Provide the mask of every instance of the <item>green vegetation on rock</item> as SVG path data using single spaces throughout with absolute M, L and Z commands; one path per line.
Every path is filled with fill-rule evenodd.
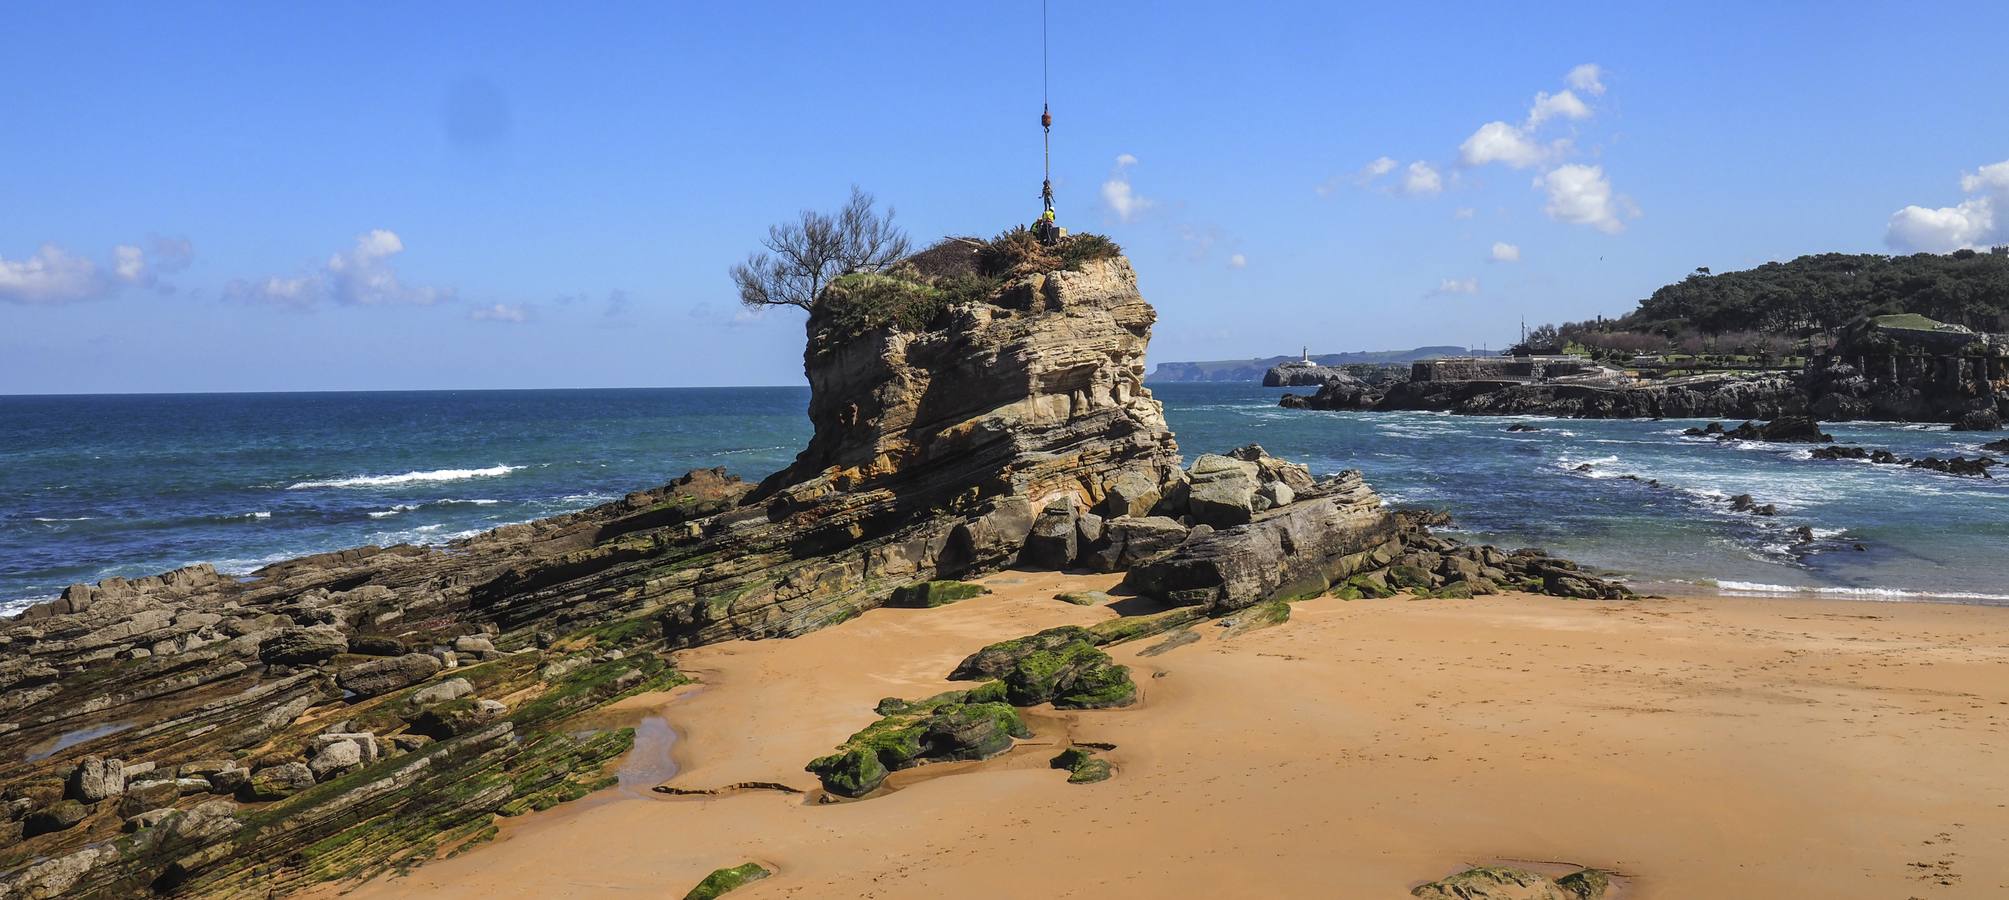
M 1070 774 L 1068 782 L 1072 784 L 1094 783 L 1106 780 L 1113 774 L 1113 768 L 1107 761 L 1096 757 L 1092 750 L 1074 745 L 1055 757 L 1050 764 L 1055 768 L 1068 770 Z
M 772 874 L 769 870 L 754 862 L 748 862 L 737 866 L 715 870 L 684 896 L 684 900 L 712 900 L 745 884 L 765 878 Z
M 910 703 L 888 698 L 878 705 L 883 717 L 855 734 L 832 753 L 809 762 L 805 769 L 818 776 L 827 792 L 856 798 L 877 789 L 891 772 L 928 762 L 988 758 L 1011 748 L 1013 739 L 1031 736 L 1014 707 L 1003 702 L 968 702 L 969 692 L 947 692 L 925 700 Z

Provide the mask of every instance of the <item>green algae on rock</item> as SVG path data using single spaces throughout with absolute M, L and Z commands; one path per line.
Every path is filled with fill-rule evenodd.
M 881 702 L 882 718 L 853 735 L 834 752 L 809 762 L 805 770 L 817 775 L 826 790 L 843 797 L 860 797 L 878 788 L 892 771 L 937 761 L 987 759 L 1010 749 L 1014 739 L 1032 736 L 1013 706 L 1002 702 L 968 702 L 968 692 L 948 692 L 913 704 L 890 700 Z
M 715 870 L 685 895 L 684 900 L 712 900 L 743 885 L 771 876 L 772 872 L 754 861 L 737 866 Z

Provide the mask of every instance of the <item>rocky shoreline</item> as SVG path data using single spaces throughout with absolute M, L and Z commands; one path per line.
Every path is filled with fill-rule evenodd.
M 1720 418 L 1765 419 L 1806 415 L 1829 421 L 1879 420 L 1950 423 L 1958 430 L 1998 430 L 2009 415 L 2009 346 L 1977 334 L 1966 344 L 1947 346 L 1948 335 L 1933 333 L 1928 346 L 1913 332 L 1865 323 L 1848 332 L 1832 350 L 1811 360 L 1797 373 L 1707 374 L 1668 378 L 1496 378 L 1479 375 L 1446 379 L 1428 377 L 1421 364 L 1410 379 L 1371 384 L 1345 372 L 1306 368 L 1300 378 L 1279 382 L 1277 386 L 1319 386 L 1313 395 L 1284 394 L 1278 404 L 1284 408 L 1350 411 L 1442 411 L 1470 415 L 1546 415 L 1569 418 Z
M 728 640 L 799 636 L 895 601 L 924 607 L 957 594 L 933 584 L 1012 566 L 1125 572 L 1125 587 L 1169 611 L 1114 621 L 1104 642 L 1133 640 L 1172 620 L 1255 615 L 1321 594 L 1475 596 L 1513 588 L 1589 598 L 1629 597 L 1625 588 L 1538 552 L 1461 547 L 1390 511 L 1356 471 L 1321 478 L 1252 446 L 1182 465 L 1177 444 L 1141 377 L 1154 312 L 1138 293 L 1130 264 L 1120 256 L 1002 270 L 992 295 L 943 307 L 924 323 L 877 322 L 858 308 L 812 312 L 805 358 L 815 435 L 793 465 L 756 486 L 713 469 L 579 513 L 499 529 L 442 549 L 364 547 L 273 564 L 240 581 L 201 565 L 147 578 L 80 585 L 0 626 L 0 801 L 0 897 L 284 894 L 313 884 L 404 868 L 494 836 L 496 818 L 544 808 L 611 785 L 608 768 L 634 741 L 631 729 L 572 730 L 567 721 L 625 696 L 682 684 L 673 651 Z M 977 758 L 1013 740 L 1009 710 L 1034 702 L 1121 703 L 1127 676 L 1110 671 L 1087 641 L 1056 646 L 1068 678 L 1018 657 L 976 695 L 889 707 L 883 735 L 923 734 L 948 758 Z M 824 766 L 831 791 L 868 793 L 883 743 L 868 737 Z

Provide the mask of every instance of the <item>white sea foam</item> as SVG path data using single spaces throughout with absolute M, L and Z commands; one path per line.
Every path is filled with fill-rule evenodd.
M 426 482 L 443 482 L 488 477 L 501 477 L 525 467 L 499 464 L 491 467 L 478 469 L 446 469 L 410 472 L 393 475 L 369 475 L 323 480 L 302 481 L 290 485 L 288 489 L 363 487 L 374 487 Z
M 286 551 L 255 558 L 229 558 L 210 560 L 211 564 L 219 573 L 236 576 L 248 575 L 268 565 L 302 556 L 311 551 Z
M 241 518 L 254 519 L 271 519 L 272 513 L 268 511 L 256 511 L 245 514 Z
M 2009 602 L 2009 595 L 1956 591 L 1929 591 L 1883 587 L 1807 587 L 1736 581 L 1718 581 L 1715 586 L 1726 593 L 1773 596 L 1808 595 L 1830 596 L 1872 600 L 1936 599 Z
M 444 498 L 433 502 L 439 505 L 478 505 L 483 506 L 500 504 L 504 501 L 493 499 L 466 499 Z
M 43 523 L 61 523 L 89 521 L 95 517 L 84 516 L 82 517 L 34 517 L 32 521 Z
M 404 503 L 393 505 L 390 509 L 367 512 L 369 518 L 388 518 L 402 513 L 416 510 L 421 508 L 423 504 Z

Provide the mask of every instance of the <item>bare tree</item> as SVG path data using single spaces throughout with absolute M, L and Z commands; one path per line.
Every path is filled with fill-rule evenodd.
M 874 197 L 853 185 L 848 202 L 834 215 L 803 209 L 797 221 L 771 225 L 764 247 L 730 269 L 743 304 L 750 308 L 787 305 L 810 309 L 826 285 L 833 279 L 850 271 L 879 271 L 908 256 L 910 244 L 905 233 L 894 224 L 894 210 L 890 207 L 881 215 L 874 210 Z

